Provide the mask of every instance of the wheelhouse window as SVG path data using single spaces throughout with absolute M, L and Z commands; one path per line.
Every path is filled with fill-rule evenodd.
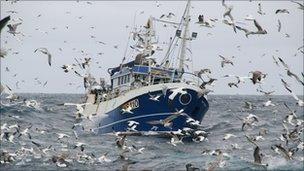
M 130 75 L 131 74 L 127 75 L 127 82 L 130 82 Z
M 122 77 L 124 78 L 124 84 L 128 83 L 127 82 L 127 76 Z

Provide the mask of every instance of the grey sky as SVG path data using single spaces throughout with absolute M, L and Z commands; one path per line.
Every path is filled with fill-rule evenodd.
M 161 2 L 160 7 L 156 7 L 155 1 L 93 1 L 91 6 L 85 2 L 35 1 L 18 2 L 13 4 L 1 1 L 1 18 L 7 16 L 9 10 L 16 10 L 18 14 L 10 14 L 15 19 L 22 18 L 23 22 L 18 28 L 26 37 L 18 36 L 22 41 L 18 41 L 14 36 L 8 33 L 6 27 L 1 34 L 1 48 L 11 49 L 5 59 L 1 59 L 1 82 L 10 86 L 17 92 L 71 93 L 84 93 L 83 88 L 76 88 L 82 84 L 82 79 L 71 73 L 64 73 L 60 67 L 64 64 L 74 63 L 74 58 L 93 57 L 92 73 L 96 77 L 104 77 L 108 80 L 107 68 L 119 65 L 122 59 L 127 43 L 128 36 L 131 29 L 124 26 L 132 26 L 135 13 L 137 13 L 135 24 L 140 25 L 145 24 L 149 16 L 159 17 L 164 13 L 172 12 L 177 15 L 171 21 L 179 21 L 185 7 L 186 1 Z M 303 87 L 292 78 L 287 77 L 283 67 L 279 68 L 273 63 L 272 55 L 283 58 L 290 67 L 292 71 L 300 76 L 303 71 L 303 54 L 296 49 L 303 45 L 303 10 L 297 9 L 297 5 L 288 1 L 271 1 L 261 2 L 266 15 L 261 16 L 257 12 L 257 2 L 240 1 L 228 1 L 227 4 L 234 6 L 232 13 L 236 21 L 245 22 L 244 26 L 255 30 L 252 22 L 244 21 L 244 17 L 248 14 L 252 14 L 267 31 L 267 35 L 256 35 L 246 38 L 243 32 L 234 33 L 232 28 L 222 23 L 222 15 L 224 11 L 220 1 L 211 1 L 205 2 L 193 1 L 191 12 L 192 18 L 191 31 L 198 32 L 198 38 L 191 42 L 194 71 L 203 68 L 211 68 L 212 76 L 219 79 L 214 88 L 215 94 L 256 94 L 257 85 L 253 85 L 249 81 L 241 85 L 239 89 L 227 87 L 227 83 L 235 80 L 233 78 L 222 79 L 222 75 L 231 74 L 246 76 L 251 70 L 258 70 L 268 73 L 267 78 L 262 86 L 265 90 L 275 90 L 277 94 L 287 94 L 280 81 L 280 72 L 291 85 L 293 90 L 298 94 L 303 94 Z M 174 27 L 163 27 L 162 24 L 156 23 L 156 30 L 160 37 L 160 42 L 168 41 L 170 36 L 174 35 L 175 31 Z M 198 14 L 204 14 L 205 18 L 219 18 L 214 28 L 205 28 L 195 24 Z M 53 57 L 52 67 L 48 66 L 46 56 L 40 53 L 34 53 L 35 48 L 44 47 L 48 48 Z M 221 68 L 219 54 L 230 57 L 234 56 L 235 65 Z M 289 10 L 291 14 L 275 14 L 275 9 L 284 8 Z M 36 84 L 35 77 L 39 78 L 42 83 L 49 81 L 45 88 Z M 282 23 L 282 29 L 279 33 L 276 27 L 278 18 Z M 165 52 L 157 52 L 159 62 L 163 57 Z M 129 47 L 128 60 L 132 60 Z M 87 52 L 88 56 L 82 55 L 81 50 Z M 10 72 L 5 72 L 5 67 L 10 67 Z M 14 86 L 18 80 L 20 89 Z M 102 40 L 106 45 L 95 43 Z M 285 33 L 289 34 L 291 38 L 285 38 Z M 112 47 L 118 45 L 118 50 Z M 159 44 L 165 49 L 166 45 Z M 97 38 L 90 38 L 92 34 Z M 12 54 L 18 50 L 19 54 Z M 96 53 L 103 52 L 101 56 Z M 237 45 L 241 46 L 239 51 Z M 70 86 L 69 82 L 75 84 Z M 37 17 L 40 13 L 42 17 Z M 91 26 L 96 27 L 91 30 Z M 96 64 L 97 60 L 101 64 Z M 140 14 L 141 10 L 145 13 Z M 16 77 L 12 76 L 17 73 Z M 77 18 L 82 16 L 82 19 Z

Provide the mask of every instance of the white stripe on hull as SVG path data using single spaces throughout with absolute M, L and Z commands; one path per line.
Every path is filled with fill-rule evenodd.
M 94 130 L 97 129 L 102 129 L 116 124 L 132 120 L 140 118 L 142 118 L 154 116 L 168 115 L 172 115 L 172 113 L 153 113 L 155 114 L 150 114 L 137 116 L 131 117 L 124 119 L 122 119 L 118 121 L 113 122 L 109 124 L 104 125 L 100 127 L 94 129 Z

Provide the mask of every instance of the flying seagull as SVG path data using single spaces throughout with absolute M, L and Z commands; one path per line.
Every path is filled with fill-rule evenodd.
M 281 30 L 281 22 L 278 18 L 278 32 L 282 31 Z
M 17 23 L 13 24 L 8 24 L 7 26 L 9 29 L 9 31 L 7 31 L 15 36 L 16 34 L 20 34 L 22 32 L 16 32 L 18 26 L 22 24 L 23 23 Z
M 47 49 L 48 48 L 38 48 L 33 52 L 37 53 L 35 52 L 39 51 L 44 54 L 48 56 L 48 63 L 50 67 L 51 65 L 51 55 Z
M 232 61 L 228 59 L 221 55 L 218 56 L 222 59 L 221 64 L 222 69 L 225 65 L 225 64 L 229 64 L 234 65 Z
M 251 31 L 247 29 L 243 28 L 239 26 L 236 26 L 236 28 L 245 32 L 245 36 L 248 37 L 248 35 L 253 34 L 267 34 L 267 31 L 261 27 L 257 21 L 255 20 L 254 19 L 254 23 L 255 27 L 259 30 L 255 31 Z
M 249 78 L 252 80 L 253 84 L 254 84 L 258 83 L 262 81 L 262 79 L 266 77 L 266 74 L 265 74 L 260 71 L 253 71 L 249 72 L 252 73 L 252 78 Z
M 298 8 L 299 9 L 304 10 L 304 5 L 298 2 L 292 0 L 291 2 L 295 3 L 299 5 Z
M 275 14 L 281 13 L 285 13 L 289 14 L 289 11 L 286 9 L 277 9 L 275 12 Z
M 257 12 L 261 15 L 265 15 L 265 12 L 262 11 L 262 7 L 261 3 L 258 3 L 258 11 Z

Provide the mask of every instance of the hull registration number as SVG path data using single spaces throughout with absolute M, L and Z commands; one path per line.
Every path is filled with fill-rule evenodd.
M 139 107 L 139 100 L 138 99 L 134 99 L 134 100 L 128 102 L 124 104 L 123 104 L 122 108 L 125 109 L 129 107 L 132 107 L 130 108 L 134 109 Z

